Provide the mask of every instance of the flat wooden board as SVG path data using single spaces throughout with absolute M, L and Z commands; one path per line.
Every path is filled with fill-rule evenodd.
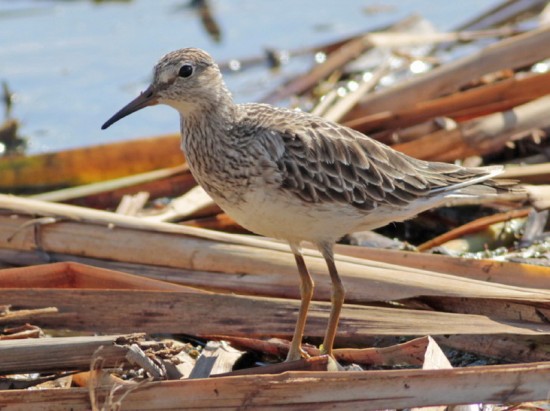
M 243 409 L 266 410 L 278 409 L 299 410 L 320 410 L 342 408 L 368 410 L 393 409 L 450 404 L 491 403 L 512 403 L 547 399 L 550 363 L 531 364 L 473 367 L 455 369 L 330 372 L 289 372 L 278 375 L 253 375 L 148 383 L 129 393 L 122 401 L 122 409 L 141 410 L 236 410 Z M 89 389 L 72 388 L 35 391 L 17 390 L 0 392 L 0 401 L 4 411 L 20 411 L 35 410 L 47 406 L 47 410 L 89 410 Z M 106 395 L 113 387 L 102 387 L 92 392 L 102 405 Z M 120 386 L 114 396 L 115 400 L 129 390 L 129 386 Z

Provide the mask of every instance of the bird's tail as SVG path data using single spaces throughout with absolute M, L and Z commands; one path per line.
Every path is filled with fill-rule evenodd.
M 452 192 L 451 196 L 456 197 L 466 197 L 486 195 L 493 195 L 518 192 L 523 190 L 520 187 L 516 186 L 517 181 L 508 179 L 493 179 L 504 171 L 503 166 L 498 165 L 496 166 L 490 166 L 475 168 L 479 171 L 483 170 L 487 172 L 475 178 L 448 187 L 448 191 Z

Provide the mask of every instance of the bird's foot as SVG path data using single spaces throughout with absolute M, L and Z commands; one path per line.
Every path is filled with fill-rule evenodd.
M 324 346 L 321 344 L 319 348 L 321 355 L 327 355 L 328 357 L 327 371 L 346 371 L 346 367 L 342 366 L 336 359 L 334 355 L 332 350 L 326 350 Z
M 295 361 L 299 360 L 303 358 L 310 358 L 309 354 L 300 346 L 295 349 L 294 350 L 292 346 L 287 355 L 285 362 Z
M 327 371 L 346 371 L 346 368 L 339 363 L 334 357 L 333 355 L 328 355 L 328 358 Z

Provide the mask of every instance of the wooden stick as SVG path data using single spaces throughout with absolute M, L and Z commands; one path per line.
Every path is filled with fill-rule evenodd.
M 41 316 L 48 315 L 54 313 L 58 313 L 58 309 L 55 307 L 46 307 L 27 310 L 11 310 L 11 308 L 6 310 L 4 305 L 3 307 L 2 314 L 0 317 L 0 325 L 7 324 L 11 324 L 24 321 L 31 321 Z
M 357 57 L 366 49 L 372 46 L 365 37 L 360 37 L 351 40 L 328 56 L 325 62 L 313 67 L 310 71 L 303 75 L 296 78 L 286 85 L 274 91 L 262 99 L 261 102 L 271 104 L 293 95 L 297 95 L 302 93 L 314 86 L 322 79 L 326 77 L 339 68 L 351 60 Z
M 531 184 L 548 184 L 550 181 L 550 162 L 545 162 L 545 163 L 529 165 L 513 166 L 507 166 L 503 174 L 501 174 L 502 178 L 506 178 L 518 180 L 522 183 Z
M 190 379 L 207 378 L 212 375 L 230 373 L 232 370 L 236 362 L 244 353 L 238 350 L 224 342 L 213 341 L 209 341 L 202 351 L 189 377 Z
M 550 73 L 526 76 L 520 79 L 514 78 L 478 87 L 462 92 L 457 92 L 447 96 L 426 101 L 420 101 L 411 107 L 406 107 L 401 110 L 386 111 L 347 121 L 344 125 L 366 133 L 381 130 L 393 129 L 411 126 L 438 116 L 456 117 L 462 111 L 466 109 L 475 109 L 479 111 L 481 107 L 494 103 L 506 104 L 498 107 L 499 111 L 503 111 L 550 93 Z
M 465 42 L 477 40 L 490 37 L 496 37 L 509 36 L 513 34 L 518 34 L 518 31 L 508 27 L 502 27 L 500 28 L 476 31 L 435 32 L 431 33 L 387 32 L 373 32 L 366 34 L 375 47 L 405 47 L 426 45 L 450 42 Z
M 550 96 L 545 96 L 505 112 L 493 114 L 459 124 L 459 128 L 449 131 L 443 130 L 406 143 L 396 144 L 393 148 L 417 158 L 435 161 L 452 161 L 474 155 L 482 155 L 492 153 L 502 149 L 509 140 L 517 134 L 536 128 L 543 128 L 550 125 L 550 118 L 547 113 L 550 102 Z
M 219 210 L 219 208 L 214 202 L 210 196 L 205 192 L 203 188 L 197 185 L 182 196 L 172 200 L 170 203 L 162 213 L 144 217 L 143 218 L 152 221 L 173 221 L 189 217 L 199 212 L 209 209 Z
M 233 286 L 244 287 L 243 281 L 247 279 L 265 292 L 280 292 L 282 296 L 297 296 L 298 289 L 295 263 L 290 253 L 236 244 L 219 244 L 203 239 L 146 230 L 142 231 L 123 227 L 109 228 L 93 224 L 85 224 L 77 222 L 61 222 L 41 227 L 37 238 L 32 227 L 32 219 L 23 217 L 16 219 L 0 215 L 0 249 L 32 250 L 38 247 L 47 252 L 92 256 L 96 258 L 178 268 L 186 270 L 225 274 L 207 276 L 213 280 L 217 278 L 221 285 L 213 281 L 211 287 L 216 290 L 233 281 Z M 550 292 L 495 284 L 486 284 L 472 280 L 407 267 L 381 263 L 371 263 L 351 257 L 339 256 L 337 262 L 341 276 L 348 287 L 347 302 L 363 302 L 375 300 L 399 300 L 421 295 L 444 295 L 455 296 L 545 299 L 550 296 Z M 307 252 L 306 262 L 318 285 L 316 298 L 330 299 L 330 283 L 325 263 L 319 255 Z M 225 234 L 223 238 L 234 237 L 236 242 L 250 240 L 241 236 Z M 116 219 L 123 217 L 129 222 L 131 217 L 116 215 Z M 261 244 L 278 245 L 265 240 Z M 155 223 L 165 227 L 173 224 Z M 272 283 L 265 280 L 269 273 Z M 191 228 L 174 226 L 174 230 L 181 228 Z
M 550 43 L 550 27 L 546 26 L 533 31 L 506 39 L 491 45 L 480 51 L 413 78 L 387 90 L 366 96 L 357 109 L 350 112 L 345 119 L 351 119 L 370 114 L 391 110 L 398 111 L 414 105 L 419 101 L 430 100 L 454 92 L 469 82 L 476 79 L 485 74 L 502 69 L 517 68 L 532 64 L 549 56 L 544 46 Z
M 213 335 L 217 334 L 252 337 L 274 336 L 291 338 L 300 302 L 295 300 L 258 297 L 187 292 L 123 290 L 11 289 L 0 289 L 0 300 L 8 304 L 16 304 L 22 308 L 32 308 L 55 305 L 60 313 L 41 316 L 33 322 L 37 326 L 109 333 L 180 333 L 194 335 Z M 550 325 L 544 323 L 508 321 L 498 318 L 493 319 L 482 315 L 461 314 L 353 305 L 347 304 L 343 308 L 337 341 L 348 344 L 360 345 L 372 335 L 411 335 L 488 334 L 550 335 Z M 311 307 L 305 334 L 312 337 L 320 337 L 324 335 L 331 304 L 323 302 L 314 302 Z
M 180 142 L 180 136 L 172 134 L 158 137 L 114 143 L 70 150 L 27 157 L 15 157 L 3 158 L 0 162 L 0 188 L 2 192 L 11 192 L 15 189 L 22 190 L 28 193 L 79 185 L 119 178 L 129 174 L 130 169 L 135 173 L 145 172 L 160 168 L 181 165 L 185 159 L 179 148 Z M 131 168 L 128 167 L 128 158 L 132 161 Z
M 204 271 L 173 268 L 140 264 L 118 262 L 94 258 L 55 253 L 44 254 L 37 252 L 0 249 L 0 260 L 16 266 L 44 264 L 50 262 L 45 256 L 54 261 L 72 261 L 103 268 L 131 273 L 158 280 L 222 292 L 235 292 L 241 294 L 261 295 L 279 297 L 300 298 L 294 283 L 289 283 L 288 291 L 278 292 L 280 288 L 286 287 L 285 277 L 274 275 L 268 273 L 258 274 L 257 288 L 253 288 L 252 274 L 244 276 L 237 274 L 220 274 Z M 397 250 L 390 250 L 337 244 L 335 249 L 339 255 L 347 255 L 361 259 L 415 268 L 483 281 L 522 287 L 548 289 L 549 268 L 538 265 L 483 259 L 472 259 Z M 319 300 L 329 299 L 328 291 L 316 293 Z M 326 282 L 322 281 L 317 287 L 324 287 Z
M 262 102 L 272 104 L 280 100 L 293 95 L 301 94 L 312 87 L 319 83 L 320 80 L 326 77 L 352 60 L 356 58 L 367 49 L 371 48 L 374 44 L 368 34 L 356 37 L 350 40 L 328 55 L 326 60 L 322 63 L 315 66 L 307 73 L 294 79 L 289 83 L 281 87 L 262 99 Z M 389 30 L 405 30 L 420 21 L 418 16 L 412 16 L 392 26 Z
M 404 265 L 421 269 L 426 269 L 479 280 L 518 286 L 548 289 L 548 282 L 550 278 L 550 273 L 546 267 L 485 259 L 473 259 L 459 258 L 447 256 L 395 250 L 387 250 L 364 247 L 337 245 L 335 249 L 337 253 L 371 260 Z
M 491 316 L 491 318 L 509 321 L 529 321 L 533 323 L 541 322 L 545 316 L 550 316 L 544 302 L 538 302 L 514 301 L 509 299 L 465 298 L 460 296 L 459 303 L 450 304 L 451 298 L 435 297 L 430 300 L 429 307 L 446 311 L 472 313 Z M 478 270 L 481 276 L 490 278 L 499 272 L 494 269 L 502 265 L 507 266 L 511 278 L 519 283 L 524 279 L 528 280 L 532 278 L 540 281 L 542 288 L 547 288 L 548 276 L 542 272 L 537 276 L 537 266 L 524 265 L 511 263 L 501 263 L 493 261 L 480 261 L 472 260 L 479 265 L 473 265 L 471 270 L 461 259 L 438 256 L 423 255 L 418 253 L 406 253 L 398 252 L 391 254 L 386 251 L 388 261 L 401 255 L 410 265 L 425 264 L 430 257 L 435 258 L 435 261 L 449 259 L 455 266 L 457 273 L 462 274 Z M 200 284 L 205 288 L 213 288 L 209 283 L 219 282 L 218 278 L 222 279 L 229 283 L 226 275 L 215 277 L 207 272 L 202 273 L 198 272 L 192 274 L 198 279 L 192 280 L 187 278 L 190 274 L 178 270 L 162 268 L 157 266 L 144 271 L 144 267 L 124 265 L 109 265 L 112 267 L 134 272 L 160 279 L 187 284 L 192 284 L 196 286 Z M 242 294 L 247 292 L 251 293 L 250 288 L 238 276 L 233 279 L 231 286 L 220 284 L 216 286 L 225 292 L 230 291 Z M 275 280 L 272 287 L 265 290 L 262 294 L 274 296 L 280 295 Z M 379 259 L 384 257 L 379 250 L 371 250 Z M 31 277 L 31 268 L 25 268 L 25 278 Z M 297 287 L 293 287 L 295 299 L 299 298 Z M 329 299 L 330 292 L 327 285 L 325 301 Z M 410 300 L 402 301 L 405 306 L 411 306 Z M 427 297 L 422 297 L 423 305 L 426 306 Z M 369 250 L 358 247 L 348 247 L 352 249 Z M 30 280 L 26 287 L 34 287 Z M 40 283 L 35 283 L 34 288 L 40 287 Z M 11 288 L 18 285 L 7 283 Z M 115 279 L 117 272 L 110 275 Z M 190 292 L 196 292 L 196 289 L 189 289 Z M 2 280 L 2 284 L 6 284 L 6 280 Z M 416 301 L 412 306 L 417 306 Z M 310 355 L 316 355 L 312 351 Z
M 496 300 L 490 299 L 474 299 L 466 302 L 466 299 L 453 297 L 424 297 L 419 299 L 430 308 L 441 311 L 459 313 L 473 313 L 514 322 L 548 323 L 550 318 L 550 303 L 546 302 L 541 302 L 537 304 L 527 305 L 512 301 L 502 304 Z
M 166 179 L 181 175 L 189 176 L 190 174 L 187 164 L 175 167 L 156 170 L 111 180 L 93 183 L 81 186 L 72 187 L 33 195 L 29 197 L 38 200 L 60 202 L 64 202 L 75 199 L 85 197 L 97 196 L 102 193 L 121 191 L 130 187 L 136 191 L 149 191 L 149 183 L 156 182 L 161 179 Z M 189 178 L 190 182 L 194 182 L 193 178 Z M 183 191 L 185 188 L 179 188 Z M 119 193 L 119 197 L 123 196 Z
M 101 355 L 107 367 L 111 367 L 123 362 L 128 349 L 115 343 L 121 336 L 127 340 L 143 339 L 143 335 L 136 334 L 134 335 L 118 335 L 46 338 L 4 341 L 0 341 L 0 374 L 53 371 L 82 370 L 89 370 L 94 352 L 102 345 Z
M 236 410 L 246 408 L 261 410 L 280 408 L 291 410 L 318 410 L 345 406 L 365 410 L 396 409 L 447 404 L 484 403 L 508 404 L 529 401 L 545 401 L 548 396 L 548 376 L 550 372 L 550 364 L 546 363 L 504 365 L 432 370 L 412 370 L 329 372 L 290 372 L 278 375 L 251 375 L 192 380 L 154 382 L 145 384 L 125 397 L 122 403 L 122 409 L 158 410 L 181 409 Z M 48 403 L 49 409 L 83 411 L 89 409 L 89 391 L 83 388 L 70 389 L 49 389 L 33 391 L 11 390 L 0 392 L 0 401 L 6 411 L 33 410 Z M 103 387 L 94 394 L 103 397 L 107 395 L 111 387 Z

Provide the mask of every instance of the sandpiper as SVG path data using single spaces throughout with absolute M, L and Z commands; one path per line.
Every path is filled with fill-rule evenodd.
M 503 171 L 501 166 L 470 168 L 445 163 L 421 161 L 398 152 L 354 130 L 307 113 L 260 104 L 235 104 L 212 57 L 204 51 L 196 48 L 187 48 L 167 53 L 155 66 L 153 82 L 145 91 L 110 118 L 102 127 L 104 129 L 126 116 L 145 107 L 160 103 L 174 107 L 181 115 L 182 148 L 195 179 L 228 214 L 244 227 L 255 233 L 288 241 L 294 255 L 300 277 L 301 304 L 287 361 L 301 358 L 301 343 L 314 285 L 301 252 L 301 242 L 308 241 L 315 244 L 325 259 L 332 283 L 331 310 L 322 348 L 323 352 L 331 356 L 345 291 L 334 262 L 333 245 L 342 236 L 353 231 L 374 229 L 395 221 L 403 221 L 427 209 L 440 205 L 452 197 L 477 195 L 482 192 L 494 192 L 495 182 L 491 179 Z

